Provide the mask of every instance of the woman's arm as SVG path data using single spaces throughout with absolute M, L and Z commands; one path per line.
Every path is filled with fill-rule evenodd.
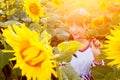
M 104 65 L 104 61 L 97 57 L 101 54 L 100 48 L 102 48 L 102 45 L 99 40 L 98 40 L 94 38 L 91 42 L 91 45 L 94 57 L 94 60 L 92 64 L 97 65 L 95 66 L 100 65 Z

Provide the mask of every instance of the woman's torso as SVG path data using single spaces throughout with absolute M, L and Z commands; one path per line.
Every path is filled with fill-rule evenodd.
M 78 74 L 79 76 L 82 75 L 89 75 L 90 74 L 90 70 L 91 64 L 94 59 L 93 52 L 92 54 L 92 50 L 89 46 L 85 51 L 80 51 L 80 50 L 75 53 L 75 55 L 78 57 L 72 56 L 72 60 L 70 62 L 71 65 Z

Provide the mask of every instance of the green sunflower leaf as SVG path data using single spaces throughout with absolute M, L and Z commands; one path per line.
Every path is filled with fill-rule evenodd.
M 78 49 L 82 48 L 82 44 L 80 42 L 74 41 L 70 41 L 68 42 L 63 42 L 58 45 L 58 49 L 61 54 L 74 54 Z
M 46 30 L 42 32 L 40 36 L 40 39 L 45 42 L 47 42 L 51 39 L 51 35 L 49 33 L 48 34 Z
M 93 75 L 94 80 L 115 80 L 120 79 L 119 76 L 120 73 L 119 70 L 113 67 L 107 66 L 97 66 L 92 68 L 91 67 L 92 73 L 92 77 Z
M 73 66 L 70 66 L 69 64 L 61 67 L 62 75 L 63 80 L 81 80 L 81 79 L 77 73 L 76 73 L 72 67 Z
M 7 63 L 8 65 L 9 59 L 13 57 L 13 53 L 0 53 L 0 69 L 2 69 Z
M 56 54 L 56 59 L 61 62 L 63 61 L 68 62 L 71 60 L 72 56 L 72 54 L 73 54 L 79 49 L 83 46 L 82 45 L 80 42 L 74 41 L 70 41 L 68 42 L 63 42 L 59 44 L 58 43 L 57 49 L 58 47 L 59 54 Z

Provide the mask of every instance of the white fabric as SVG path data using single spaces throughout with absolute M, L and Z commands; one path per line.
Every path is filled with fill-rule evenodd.
M 72 56 L 72 60 L 70 62 L 71 65 L 78 74 L 79 76 L 82 75 L 89 75 L 90 73 L 90 69 L 92 61 L 93 63 L 94 57 L 92 51 L 93 50 L 89 47 L 88 49 L 83 52 L 78 51 L 74 54 L 78 57 Z

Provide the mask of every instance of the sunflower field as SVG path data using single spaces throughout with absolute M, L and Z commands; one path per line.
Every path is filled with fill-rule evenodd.
M 70 40 L 70 34 L 68 30 L 69 26 L 66 21 L 66 16 L 70 13 L 75 9 L 80 8 L 82 8 L 88 11 L 92 17 L 91 26 L 87 33 L 86 34 L 88 37 L 93 36 L 100 40 L 103 44 L 103 48 L 101 48 L 101 55 L 98 57 L 104 60 L 106 65 L 104 66 L 100 66 L 92 67 L 91 70 L 94 80 L 120 80 L 120 0 L 0 0 L 0 80 L 64 80 L 62 77 L 66 78 L 65 80 L 81 80 L 80 78 L 69 65 L 64 68 L 60 67 L 61 64 L 62 66 L 62 62 L 68 62 L 70 61 L 73 54 L 77 50 L 81 48 L 82 48 L 82 44 L 78 42 Z M 68 75 L 64 74 L 67 73 Z

